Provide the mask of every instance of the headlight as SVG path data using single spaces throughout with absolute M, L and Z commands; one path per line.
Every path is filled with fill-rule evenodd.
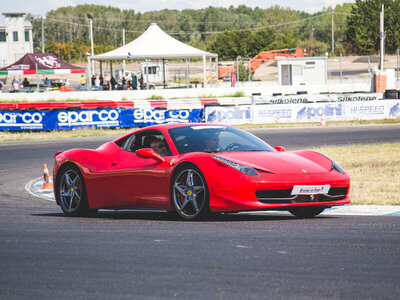
M 337 164 L 333 161 L 332 162 L 332 166 L 330 171 L 335 170 L 336 170 L 341 173 L 344 174 L 345 174 L 345 171 Z
M 244 174 L 251 176 L 258 177 L 259 175 L 254 168 L 244 165 L 238 163 L 222 157 L 218 156 L 213 156 L 213 158 L 235 169 L 239 171 Z

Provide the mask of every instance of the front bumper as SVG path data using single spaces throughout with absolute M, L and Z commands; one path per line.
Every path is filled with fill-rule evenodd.
M 350 203 L 349 193 L 350 185 L 350 179 L 347 174 L 342 174 L 333 170 L 332 172 L 309 174 L 262 174 L 258 177 L 234 174 L 234 177 L 214 178 L 207 180 L 209 186 L 210 200 L 210 210 L 214 212 L 227 212 L 249 210 L 286 210 L 291 207 L 302 206 L 323 206 L 328 207 Z M 327 183 L 331 186 L 328 194 L 304 195 L 291 195 L 290 193 L 294 185 L 326 185 Z

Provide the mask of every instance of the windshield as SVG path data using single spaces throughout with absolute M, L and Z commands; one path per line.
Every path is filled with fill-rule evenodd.
M 274 149 L 262 140 L 247 132 L 233 127 L 223 126 L 209 126 L 197 125 L 195 126 L 179 127 L 177 128 L 169 129 L 169 133 L 177 149 L 180 154 L 192 152 L 208 152 L 212 153 L 221 152 L 261 151 L 274 151 Z

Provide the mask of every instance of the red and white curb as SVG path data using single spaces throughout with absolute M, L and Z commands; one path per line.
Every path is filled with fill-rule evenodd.
M 325 210 L 321 215 L 327 215 L 356 216 L 400 216 L 400 206 L 392 206 L 370 205 L 344 205 L 330 208 Z M 55 197 L 52 189 L 42 190 L 43 182 L 43 177 L 39 177 L 32 180 L 26 184 L 25 188 L 28 193 L 36 197 L 53 202 L 55 202 Z M 260 215 L 269 214 L 267 215 L 276 214 L 289 214 L 288 212 L 274 211 L 268 211 L 264 212 L 260 211 L 256 211 L 252 212 L 247 211 L 243 214 L 255 214 Z

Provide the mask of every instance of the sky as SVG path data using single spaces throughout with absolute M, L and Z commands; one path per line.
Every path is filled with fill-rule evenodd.
M 265 9 L 275 5 L 303 11 L 310 13 L 314 13 L 320 11 L 323 7 L 335 6 L 338 4 L 355 2 L 355 0 L 288 0 L 284 1 L 280 0 L 205 0 L 198 1 L 194 0 L 120 0 L 116 1 L 108 0 L 100 0 L 96 1 L 84 0 L 35 0 L 31 1 L 23 0 L 0 0 L 0 14 L 7 12 L 21 12 L 30 13 L 36 16 L 45 16 L 48 11 L 67 6 L 75 6 L 85 4 L 93 4 L 117 7 L 121 9 L 132 9 L 136 12 L 158 11 L 164 9 L 175 9 L 180 11 L 184 9 L 199 9 L 211 6 L 216 7 L 224 7 L 244 5 L 253 8 L 257 7 Z

